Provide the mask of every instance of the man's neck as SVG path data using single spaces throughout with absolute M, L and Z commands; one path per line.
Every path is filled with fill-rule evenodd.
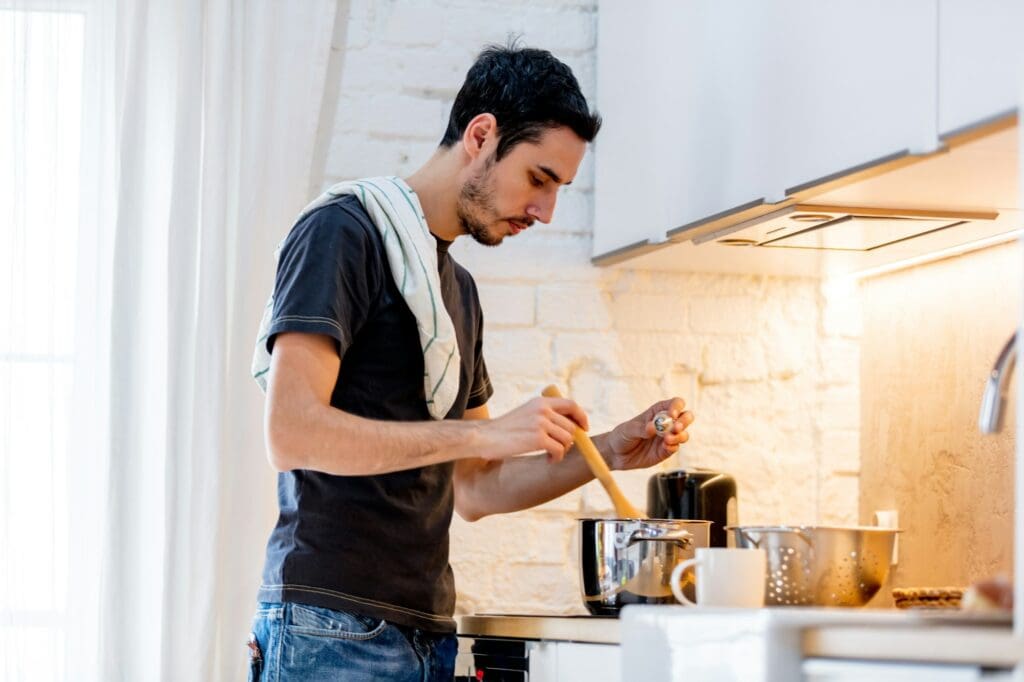
M 462 165 L 455 152 L 443 148 L 438 150 L 425 164 L 405 180 L 416 193 L 424 212 L 428 227 L 434 235 L 446 241 L 453 241 L 459 236 L 464 233 L 460 225 L 456 208 L 459 188 L 458 175 Z

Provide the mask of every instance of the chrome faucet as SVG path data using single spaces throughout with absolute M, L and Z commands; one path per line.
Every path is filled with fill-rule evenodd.
M 979 420 L 979 427 L 982 433 L 990 434 L 998 432 L 1001 428 L 1006 406 L 1005 385 L 1009 383 L 1009 378 L 1012 372 L 1016 355 L 1016 347 L 1019 333 L 1015 332 L 1007 342 L 999 354 L 987 380 L 983 396 Z

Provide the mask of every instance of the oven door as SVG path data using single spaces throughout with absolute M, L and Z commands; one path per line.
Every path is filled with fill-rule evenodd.
M 470 637 L 458 636 L 459 647 L 456 662 L 455 682 L 522 682 L 542 680 L 543 676 L 530 676 L 531 657 L 542 659 L 544 653 L 537 650 L 545 648 L 542 641 L 504 638 Z
M 510 638 L 478 637 L 459 636 L 459 650 L 456 662 L 456 682 L 503 682 L 512 680 L 519 682 L 629 682 L 621 674 L 621 662 L 620 647 L 616 645 L 565 641 L 546 641 Z

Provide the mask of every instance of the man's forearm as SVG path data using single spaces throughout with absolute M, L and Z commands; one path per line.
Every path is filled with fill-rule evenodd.
M 587 417 L 575 402 L 560 398 L 534 398 L 497 419 L 488 420 L 485 405 L 466 411 L 478 415 L 471 419 L 412 422 L 374 420 L 356 416 L 330 405 L 341 363 L 333 339 L 317 334 L 289 333 L 279 335 L 272 358 L 268 381 L 264 427 L 270 462 L 277 470 L 307 469 L 338 475 L 375 475 L 441 463 L 479 458 L 500 459 L 540 450 L 560 455 L 570 443 L 574 424 L 586 425 Z
M 456 496 L 460 514 L 472 521 L 492 514 L 513 512 L 543 504 L 575 489 L 595 478 L 575 444 L 560 462 L 551 462 L 545 454 L 525 456 L 496 461 L 460 464 L 463 473 L 458 476 Z M 603 451 L 607 434 L 600 434 L 592 438 L 599 451 Z
M 290 413 L 286 419 L 267 418 L 267 439 L 272 463 L 280 470 L 305 469 L 336 475 L 375 475 L 478 456 L 482 448 L 481 423 L 454 420 L 414 422 L 385 421 L 362 418 L 328 406 L 316 406 L 298 413 Z M 276 431 L 271 424 L 287 425 Z

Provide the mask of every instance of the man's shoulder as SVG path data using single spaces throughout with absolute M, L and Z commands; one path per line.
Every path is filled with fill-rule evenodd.
M 345 194 L 336 197 L 322 204 L 305 215 L 298 221 L 297 226 L 304 223 L 327 226 L 353 234 L 376 234 L 371 218 L 363 206 L 355 195 Z
M 321 248 L 346 250 L 358 246 L 365 250 L 379 250 L 381 246 L 379 234 L 362 205 L 354 195 L 342 195 L 331 200 L 310 211 L 298 220 L 286 238 L 286 242 L 311 241 L 315 243 Z

